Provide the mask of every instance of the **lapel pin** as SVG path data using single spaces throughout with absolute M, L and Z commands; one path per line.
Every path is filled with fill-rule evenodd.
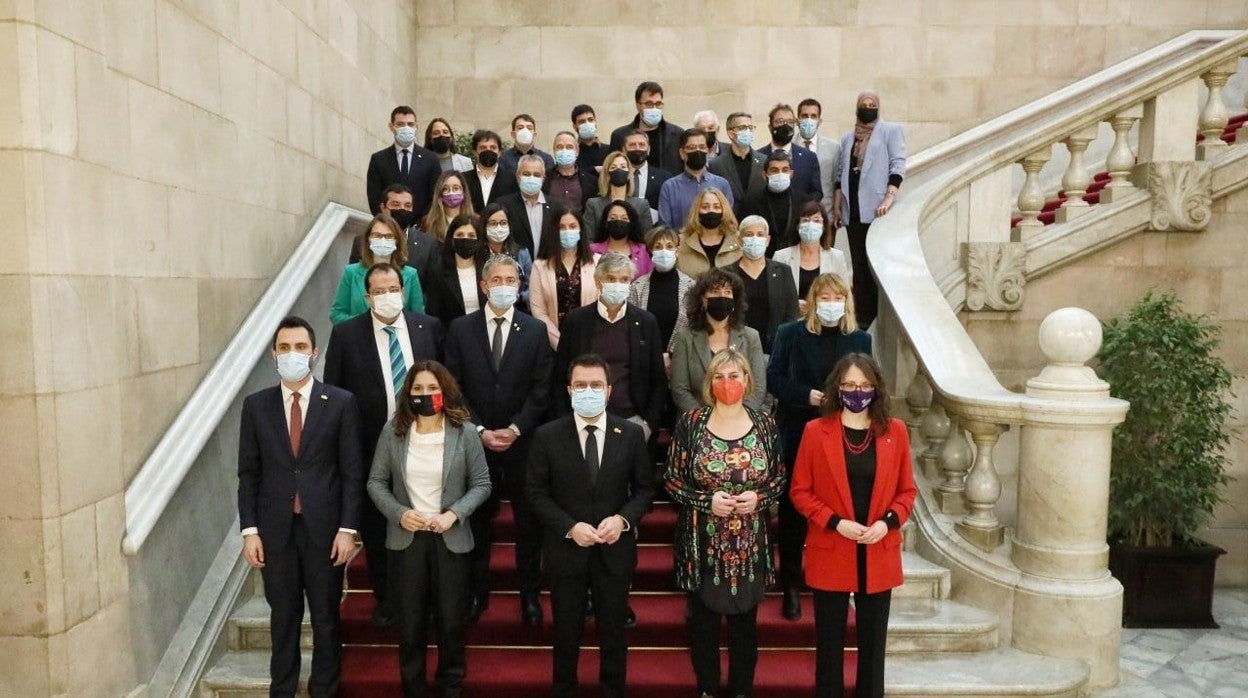
M 328 401 L 328 396 L 325 394 L 321 394 L 320 397 L 320 399 L 327 401 Z
M 619 434 L 622 433 L 620 429 L 617 427 L 615 427 L 612 429 L 613 433 Z

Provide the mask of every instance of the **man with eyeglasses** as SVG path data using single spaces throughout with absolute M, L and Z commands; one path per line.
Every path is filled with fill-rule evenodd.
M 766 156 L 753 149 L 755 130 L 751 114 L 743 112 L 734 112 L 727 117 L 727 131 L 730 147 L 722 150 L 720 156 L 712 160 L 708 166 L 709 171 L 722 177 L 730 183 L 734 204 L 734 213 L 740 221 L 744 203 L 747 199 L 760 195 L 766 184 L 762 175 L 764 161 Z
M 759 151 L 765 156 L 775 151 L 789 152 L 793 170 L 792 187 L 805 198 L 823 202 L 820 165 L 815 153 L 793 142 L 797 126 L 797 119 L 793 108 L 786 104 L 776 104 L 768 114 L 771 142 Z
M 734 197 L 730 183 L 724 178 L 707 170 L 708 147 L 705 132 L 692 127 L 682 132 L 679 141 L 682 172 L 663 183 L 660 193 L 658 211 L 660 223 L 678 229 L 683 229 L 692 201 L 700 191 L 713 187 L 723 192 L 730 206 L 734 205 Z
M 649 152 L 648 161 L 650 165 L 671 172 L 679 172 L 682 168 L 681 159 L 678 153 L 680 136 L 683 131 L 681 127 L 666 121 L 663 115 L 663 88 L 658 82 L 647 81 L 639 84 L 635 91 L 635 107 L 638 115 L 628 124 L 619 127 L 612 132 L 611 143 L 611 150 L 623 150 L 626 136 L 630 130 L 638 129 L 645 133 L 649 141 Z

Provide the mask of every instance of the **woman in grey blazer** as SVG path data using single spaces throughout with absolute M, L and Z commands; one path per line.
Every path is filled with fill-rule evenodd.
M 745 325 L 746 297 L 743 282 L 737 274 L 722 269 L 712 268 L 698 277 L 685 302 L 689 327 L 673 335 L 670 390 L 679 414 L 705 406 L 702 397 L 707 368 L 716 352 L 731 347 L 746 357 L 753 380 L 753 391 L 744 397 L 745 406 L 760 411 L 766 406 L 765 363 L 761 340 L 756 330 Z
M 468 411 L 463 395 L 450 372 L 437 361 L 419 360 L 410 367 L 396 403 L 396 414 L 379 439 L 367 486 L 368 493 L 389 523 L 386 541 L 390 577 L 400 633 L 400 673 L 405 696 L 425 695 L 426 654 L 430 611 L 434 603 L 439 647 L 436 679 L 444 695 L 458 695 L 467 669 L 462 630 L 469 594 L 469 554 L 474 544 L 468 516 L 489 497 L 491 483 L 482 444 L 473 425 L 467 421 Z

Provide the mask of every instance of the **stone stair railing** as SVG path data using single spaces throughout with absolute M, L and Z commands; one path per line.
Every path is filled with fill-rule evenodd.
M 919 552 L 953 570 L 955 591 L 1012 611 L 1008 633 L 1015 648 L 1043 655 L 1083 659 L 1090 664 L 1092 689 L 1117 682 L 1122 587 L 1109 575 L 1106 530 L 1111 431 L 1128 409 L 1086 365 L 1100 347 L 1100 322 L 1089 313 L 1072 307 L 1054 312 L 1041 325 L 1039 342 L 1048 364 L 1019 394 L 1003 387 L 959 320 L 958 310 L 1013 311 L 1022 306 L 1027 278 L 1071 261 L 1140 230 L 1201 230 L 1210 218 L 1210 200 L 1248 184 L 1248 139 L 1242 131 L 1233 146 L 1219 140 L 1230 118 L 1220 90 L 1248 51 L 1248 32 L 1192 31 L 912 157 L 905 191 L 890 214 L 874 222 L 867 245 L 882 292 L 876 347 L 907 407 L 922 495 L 916 507 Z M 1051 226 L 1037 220 L 1045 198 L 1036 177 L 1057 143 L 1071 156 L 1061 182 L 1067 195 Z M 1010 528 L 999 517 L 1001 435 L 1010 429 L 1017 432 L 1017 502 Z M 1115 137 L 1106 162 L 1110 177 L 1095 207 L 1082 199 L 1091 181 L 1083 155 L 1105 121 Z M 1019 193 L 1012 188 L 1018 166 L 1025 176 Z M 1016 202 L 1021 216 L 1018 226 L 1008 226 Z M 1135 151 L 1128 136 L 1138 126 Z M 1202 105 L 1200 84 L 1209 90 Z

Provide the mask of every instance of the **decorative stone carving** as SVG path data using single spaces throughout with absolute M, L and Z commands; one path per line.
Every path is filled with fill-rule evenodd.
M 967 291 L 966 306 L 973 311 L 989 310 L 1004 311 L 1015 311 L 1020 309 L 1024 301 L 1025 271 L 1025 242 L 973 242 L 966 244 Z
M 1211 217 L 1211 204 L 1212 170 L 1207 162 L 1195 161 L 1169 161 L 1147 163 L 1147 186 L 1152 199 L 1151 229 L 1157 231 L 1200 231 L 1205 229 Z

